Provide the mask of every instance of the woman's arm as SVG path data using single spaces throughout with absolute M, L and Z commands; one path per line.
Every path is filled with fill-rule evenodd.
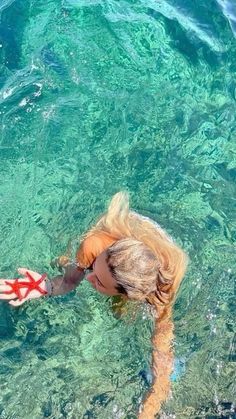
M 153 382 L 151 390 L 144 402 L 142 411 L 139 415 L 139 419 L 154 419 L 161 408 L 162 403 L 167 399 L 170 391 L 170 377 L 173 367 L 173 352 L 172 348 L 173 332 L 174 327 L 173 324 L 171 311 L 171 307 L 167 307 L 160 312 L 156 324 L 153 337 L 153 356 L 152 360 L 153 376 Z
M 84 269 L 83 269 L 71 264 L 72 265 L 68 265 L 64 268 L 65 270 L 64 275 L 59 275 L 51 279 L 48 286 L 48 291 L 49 295 L 53 296 L 62 295 L 67 293 L 73 290 L 81 282 L 84 277 Z

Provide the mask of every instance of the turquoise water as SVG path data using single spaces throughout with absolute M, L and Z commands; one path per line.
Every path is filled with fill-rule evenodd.
M 191 261 L 189 271 L 181 288 L 175 309 L 175 339 L 176 367 L 171 398 L 163 408 L 160 418 L 234 418 L 232 403 L 236 400 L 235 304 L 236 172 L 236 2 L 232 0 L 187 1 L 183 0 L 43 0 L 0 0 L 0 7 L 0 173 L 1 231 L 0 252 L 1 277 L 14 277 L 18 266 L 26 266 L 41 272 L 57 273 L 50 266 L 51 259 L 64 252 L 69 242 L 76 249 L 78 238 L 105 208 L 112 194 L 122 189 L 129 189 L 133 208 L 157 221 L 169 231 L 189 253 Z M 19 309 L 11 309 L 4 303 L 0 303 L 0 417 L 6 419 L 77 418 L 135 418 L 141 401 L 150 385 L 150 366 L 152 319 L 145 307 L 140 307 L 134 319 L 131 314 L 116 320 L 111 313 L 111 302 L 91 289 L 88 283 L 83 283 L 76 291 L 64 297 L 27 303 Z

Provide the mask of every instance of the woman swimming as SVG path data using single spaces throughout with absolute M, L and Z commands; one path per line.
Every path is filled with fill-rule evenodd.
M 47 295 L 55 296 L 67 293 L 74 289 L 85 277 L 98 292 L 110 296 L 120 296 L 124 302 L 128 299 L 146 302 L 154 306 L 156 319 L 153 340 L 153 353 L 152 362 L 153 378 L 152 387 L 143 404 L 139 419 L 152 419 L 160 410 L 162 404 L 167 398 L 170 388 L 170 377 L 173 366 L 173 354 L 172 347 L 173 333 L 172 308 L 178 288 L 186 270 L 187 256 L 157 223 L 130 210 L 128 194 L 121 192 L 114 195 L 107 211 L 99 220 L 84 236 L 77 253 L 75 262 L 70 262 L 66 256 L 58 259 L 58 264 L 64 267 L 64 275 L 60 275 L 49 280 L 46 274 L 42 275 L 36 272 L 23 268 L 17 270 L 24 278 L 10 279 L 0 279 L 0 299 L 8 300 L 12 306 L 18 306 L 31 299 Z M 88 268 L 90 273 L 86 275 Z

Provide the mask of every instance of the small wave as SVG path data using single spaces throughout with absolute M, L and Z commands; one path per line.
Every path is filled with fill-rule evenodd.
M 217 0 L 217 2 L 220 7 L 222 11 L 222 12 L 228 21 L 230 25 L 232 31 L 235 37 L 236 35 L 236 1 L 234 0 L 225 0 L 227 1 L 221 0 Z
M 2 12 L 7 8 L 13 3 L 16 1 L 14 0 L 2 0 L 0 3 L 0 15 L 1 13 Z
M 36 98 L 41 95 L 42 85 L 40 77 L 35 75 L 31 75 L 31 70 L 28 66 L 26 68 L 15 72 L 12 76 L 4 85 L 4 86 L 0 91 L 0 105 L 3 103 L 10 102 L 16 104 L 17 102 L 21 104 L 20 106 L 25 103 L 23 101 L 26 97 L 31 99 Z
M 144 12 L 140 12 L 142 11 L 138 9 L 136 10 L 132 5 L 128 5 L 127 2 L 121 1 L 119 3 L 107 2 L 104 14 L 105 14 L 106 19 L 107 19 L 112 22 L 118 22 L 122 21 L 129 22 L 150 22 L 150 17 Z
M 150 8 L 159 13 L 168 19 L 173 20 L 177 20 L 182 27 L 186 30 L 191 32 L 199 39 L 206 44 L 215 52 L 220 53 L 225 51 L 225 47 L 212 33 L 206 26 L 200 23 L 192 17 L 187 15 L 183 9 L 177 8 L 171 5 L 167 2 L 160 2 L 156 0 L 151 0 L 147 2 L 146 0 L 140 0 L 145 6 Z

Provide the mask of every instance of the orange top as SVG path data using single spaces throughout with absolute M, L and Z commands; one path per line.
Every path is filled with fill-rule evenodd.
M 105 250 L 111 246 L 111 245 L 117 241 L 117 238 L 116 238 L 110 234 L 103 231 L 97 231 L 90 236 L 89 236 L 83 240 L 78 250 L 76 257 L 77 262 L 81 268 L 85 269 L 90 267 L 93 263 L 96 258 Z

